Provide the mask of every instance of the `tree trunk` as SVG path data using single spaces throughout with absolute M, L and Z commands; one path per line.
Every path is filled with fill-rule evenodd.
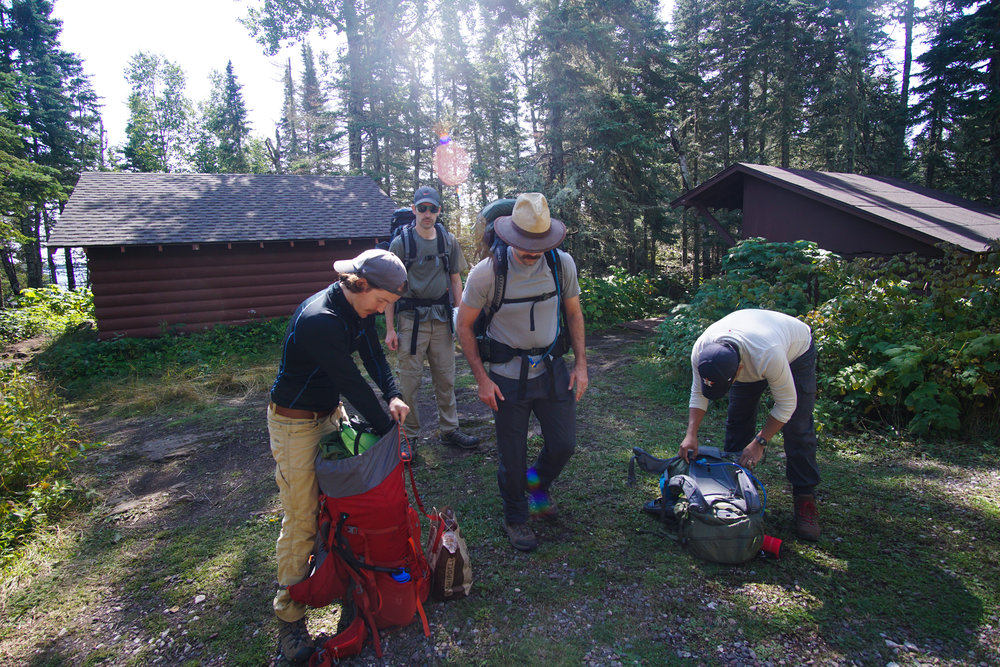
M 894 162 L 894 175 L 898 178 L 902 177 L 904 157 L 906 152 L 906 135 L 909 124 L 909 89 L 912 60 L 912 44 L 915 0 L 906 0 L 904 15 L 904 56 L 902 66 L 902 77 L 899 104 L 899 113 Z
M 55 260 L 55 250 L 47 245 L 50 234 L 50 221 L 47 209 L 42 209 L 42 219 L 44 227 L 44 233 L 46 240 L 46 246 L 47 250 L 46 255 L 51 283 L 56 286 L 58 283 L 57 267 Z
M 347 111 L 347 121 L 349 168 L 353 173 L 360 173 L 362 168 L 362 143 L 361 132 L 364 98 L 364 79 L 362 53 L 364 44 L 354 0 L 344 0 L 343 5 L 344 28 L 347 44 L 349 70 L 348 74 L 349 84 Z
M 39 239 L 40 219 L 39 211 L 37 210 L 21 219 L 21 233 L 30 240 L 21 245 L 27 278 L 28 287 L 42 288 L 42 263 Z
M 991 204 L 995 207 L 1000 207 L 1000 110 L 995 106 L 994 111 L 989 118 L 990 128 L 989 133 L 991 193 Z M 1000 49 L 993 48 L 988 67 L 988 77 L 990 92 L 990 96 L 994 101 L 1000 98 Z M 993 14 L 994 22 L 994 35 L 1000 34 L 1000 10 L 995 10 Z M 994 37 L 994 45 L 996 45 L 1000 38 Z
M 76 291 L 75 270 L 72 254 L 72 249 L 67 246 L 64 250 L 64 254 L 67 276 L 67 288 L 71 291 Z
M 12 250 L 8 244 L 4 244 L 0 249 L 0 263 L 2 263 L 4 271 L 6 275 L 11 288 L 11 296 L 13 297 L 20 293 L 21 287 L 16 271 L 16 267 L 14 263 Z

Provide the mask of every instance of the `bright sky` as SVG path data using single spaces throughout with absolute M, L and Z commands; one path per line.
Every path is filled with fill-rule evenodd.
M 128 114 L 127 101 L 130 90 L 123 73 L 131 57 L 140 51 L 160 54 L 181 67 L 187 75 L 187 96 L 195 103 L 207 100 L 210 88 L 209 75 L 212 70 L 224 71 L 228 60 L 232 60 L 236 78 L 241 85 L 253 132 L 260 136 L 272 136 L 282 102 L 284 64 L 289 56 L 296 76 L 301 70 L 300 50 L 295 46 L 270 59 L 263 55 L 263 50 L 236 19 L 246 14 L 246 2 L 242 0 L 55 0 L 53 16 L 63 21 L 60 42 L 64 50 L 75 53 L 84 60 L 84 68 L 104 105 L 102 115 L 111 145 L 123 143 Z
M 210 88 L 209 75 L 212 70 L 223 71 L 228 60 L 232 60 L 235 74 L 242 88 L 253 132 L 257 136 L 273 136 L 275 124 L 279 118 L 283 95 L 282 79 L 286 60 L 290 57 L 296 78 L 302 73 L 299 47 L 291 47 L 271 59 L 263 55 L 263 50 L 236 19 L 245 16 L 248 1 L 257 4 L 257 0 L 55 0 L 53 16 L 63 21 L 60 41 L 63 49 L 80 56 L 94 88 L 104 104 L 102 114 L 110 145 L 123 144 L 128 116 L 127 101 L 130 90 L 123 73 L 132 56 L 141 51 L 159 54 L 182 68 L 187 76 L 187 96 L 194 103 L 207 100 Z M 661 0 L 661 16 L 669 18 L 674 0 Z M 312 42 L 316 51 L 333 49 L 328 34 L 327 43 Z

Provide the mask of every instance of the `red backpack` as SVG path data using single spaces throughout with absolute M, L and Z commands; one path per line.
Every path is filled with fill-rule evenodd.
M 327 640 L 310 659 L 310 666 L 327 665 L 340 658 L 361 652 L 370 631 L 376 655 L 382 657 L 378 630 L 410 624 L 419 613 L 426 637 L 430 632 L 422 604 L 429 594 L 430 571 L 421 547 L 420 515 L 411 507 L 406 491 L 403 470 L 405 464 L 413 486 L 413 474 L 409 464 L 413 454 L 396 427 L 364 453 L 339 460 L 316 459 L 316 471 L 320 492 L 319 528 L 309 577 L 287 589 L 292 599 L 314 607 L 323 607 L 340 598 L 352 600 L 358 613 L 348 628 Z M 419 506 L 420 500 L 414 484 L 414 494 Z

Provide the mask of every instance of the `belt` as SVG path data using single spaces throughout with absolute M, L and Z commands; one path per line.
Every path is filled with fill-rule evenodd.
M 289 418 L 298 419 L 318 420 L 326 417 L 331 414 L 334 410 L 318 411 L 313 411 L 288 408 L 271 402 L 270 405 L 275 414 Z

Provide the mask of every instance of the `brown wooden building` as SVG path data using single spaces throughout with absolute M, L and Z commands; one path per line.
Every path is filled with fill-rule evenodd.
M 395 203 L 368 177 L 272 175 L 158 174 L 92 172 L 82 175 L 49 239 L 49 246 L 85 248 L 100 336 L 157 336 L 166 331 L 198 331 L 223 323 L 232 324 L 289 315 L 303 299 L 334 281 L 333 261 L 357 255 L 387 235 Z
M 741 238 L 761 237 L 777 242 L 808 240 L 827 250 L 846 256 L 887 255 L 915 252 L 927 256 L 940 256 L 939 243 L 948 243 L 970 252 L 982 252 L 1000 236 L 1000 211 L 896 179 L 840 173 L 788 169 L 756 164 L 736 163 L 673 202 L 672 206 L 694 208 L 732 244 L 736 240 L 710 212 L 714 209 L 742 210 Z

